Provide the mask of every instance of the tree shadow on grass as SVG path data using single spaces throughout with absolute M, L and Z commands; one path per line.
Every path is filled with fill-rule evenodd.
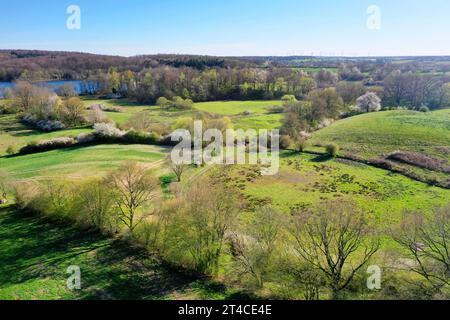
M 180 270 L 173 269 L 163 263 L 155 256 L 143 249 L 131 247 L 129 243 L 119 240 L 113 240 L 93 231 L 81 231 L 75 227 L 65 224 L 56 224 L 48 219 L 20 214 L 12 207 L 0 208 L 0 258 L 2 262 L 0 266 L 0 287 L 25 284 L 27 281 L 40 279 L 45 281 L 47 279 L 57 280 L 64 288 L 68 275 L 66 271 L 68 266 L 77 265 L 81 268 L 82 284 L 82 290 L 75 293 L 67 292 L 75 299 L 121 299 L 126 300 L 159 299 L 200 291 L 215 297 L 230 298 L 245 297 L 245 294 L 233 293 L 228 293 L 227 288 L 221 284 L 199 277 L 188 275 Z
M 310 161 L 315 162 L 317 163 L 330 161 L 331 160 L 335 158 L 327 154 L 322 154 L 324 155 L 319 155 L 315 157 Z

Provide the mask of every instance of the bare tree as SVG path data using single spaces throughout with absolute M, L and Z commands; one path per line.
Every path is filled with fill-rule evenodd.
M 356 83 L 352 82 L 342 81 L 344 82 L 339 82 L 336 87 L 337 92 L 342 98 L 345 104 L 348 105 L 355 103 L 356 99 L 366 93 L 366 89 L 365 88 L 361 83 L 357 82 Z
M 110 175 L 107 179 L 108 183 L 111 187 L 114 194 L 114 199 L 118 212 L 118 219 L 124 223 L 129 229 L 132 232 L 140 222 L 142 222 L 143 216 L 138 216 L 140 209 L 146 204 L 155 198 L 155 194 L 158 184 L 156 179 L 138 163 L 130 162 L 123 165 L 115 172 Z
M 250 275 L 255 281 L 259 288 L 263 288 L 264 283 L 270 272 L 270 268 L 278 239 L 279 239 L 281 231 L 281 221 L 279 213 L 273 208 L 269 207 L 265 207 L 255 213 L 256 217 L 246 229 L 246 234 L 239 232 L 235 232 L 232 238 L 231 244 L 232 254 L 234 258 L 237 271 L 239 276 Z
M 338 299 L 342 291 L 347 288 L 356 274 L 379 249 L 379 242 L 377 238 L 369 235 L 368 229 L 361 210 L 354 204 L 350 202 L 337 202 L 327 201 L 315 207 L 294 214 L 291 232 L 295 240 L 295 251 L 301 259 L 312 267 L 322 272 L 332 293 L 332 299 Z
M 414 263 L 408 264 L 408 268 L 412 271 L 422 276 L 434 290 L 436 292 L 440 291 L 445 287 L 450 286 L 450 204 L 448 206 L 436 209 L 434 213 L 427 218 L 422 213 L 406 211 L 403 219 L 398 229 L 394 230 L 393 237 L 408 253 L 408 257 L 412 259 Z
M 67 83 L 58 87 L 56 91 L 59 96 L 62 97 L 68 98 L 70 97 L 74 97 L 78 95 L 73 85 L 68 83 Z
M 188 166 L 185 164 L 181 162 L 182 163 L 177 163 L 173 162 L 169 157 L 168 162 L 173 173 L 176 175 L 178 183 L 179 182 L 181 182 L 183 174 L 187 170 Z
M 198 272 L 216 274 L 219 269 L 219 259 L 222 253 L 227 235 L 234 224 L 242 203 L 239 199 L 239 194 L 234 188 L 225 186 L 221 182 L 215 181 L 209 178 L 203 178 L 194 184 L 189 191 L 184 208 L 186 235 L 183 237 L 187 248 L 193 260 L 194 267 Z
M 21 81 L 22 82 L 18 82 L 13 90 L 14 104 L 16 108 L 20 111 L 22 111 L 29 110 L 33 103 L 34 96 L 36 93 L 37 88 L 29 83 Z

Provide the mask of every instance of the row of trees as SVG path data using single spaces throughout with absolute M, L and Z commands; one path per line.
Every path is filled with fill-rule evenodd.
M 84 226 L 94 226 L 107 232 L 126 232 L 130 239 L 157 251 L 164 259 L 175 265 L 209 275 L 225 275 L 225 279 L 260 293 L 270 291 L 272 296 L 289 298 L 320 299 L 328 297 L 335 299 L 344 298 L 350 294 L 355 297 L 368 293 L 366 285 L 368 263 L 385 262 L 380 254 L 380 237 L 391 236 L 403 249 L 397 253 L 393 263 L 384 265 L 382 288 L 374 297 L 412 298 L 448 297 L 450 281 L 450 258 L 448 254 L 450 242 L 450 206 L 437 209 L 434 215 L 425 216 L 417 212 L 406 212 L 400 225 L 394 228 L 387 234 L 382 234 L 372 226 L 365 212 L 350 201 L 326 201 L 304 209 L 294 209 L 289 216 L 272 207 L 260 207 L 251 213 L 244 197 L 230 182 L 230 176 L 227 168 L 217 171 L 210 177 L 201 178 L 189 188 L 189 194 L 173 190 L 175 197 L 164 202 L 159 195 L 159 184 L 152 174 L 136 163 L 128 163 L 102 180 L 92 180 L 76 186 L 58 183 L 41 186 L 29 182 L 14 185 L 13 189 L 18 207 L 63 219 L 71 219 Z M 405 279 L 390 271 L 389 267 L 413 272 L 421 277 L 413 282 L 401 282 L 410 279 L 410 273 Z M 241 212 L 247 212 L 244 219 Z
M 383 85 L 383 104 L 387 106 L 397 107 L 402 106 L 412 109 L 418 109 L 423 106 L 429 107 L 431 109 L 442 108 L 448 106 L 450 102 L 450 88 L 448 84 L 449 80 L 448 77 L 425 74 L 426 75 L 411 72 L 403 73 L 397 70 L 386 76 Z
M 178 97 L 200 101 L 235 99 L 277 99 L 287 94 L 293 95 L 299 99 L 308 97 L 310 93 L 316 89 L 335 88 L 347 106 L 355 104 L 357 98 L 369 91 L 374 92 L 381 98 L 383 107 L 388 108 L 400 106 L 418 110 L 422 105 L 432 109 L 444 107 L 450 105 L 450 94 L 449 79 L 444 76 L 406 72 L 396 70 L 387 75 L 377 86 L 366 86 L 360 81 L 341 81 L 337 73 L 325 70 L 321 70 L 313 74 L 309 74 L 301 70 L 291 69 L 263 69 L 259 68 L 229 69 L 209 69 L 202 71 L 185 68 L 160 67 L 135 73 L 128 71 L 121 73 L 112 70 L 101 79 L 100 91 L 105 94 L 112 92 L 144 102 L 153 102 L 162 96 L 170 99 Z
M 155 102 L 157 98 L 164 96 L 170 99 L 176 96 L 197 101 L 228 99 L 266 99 L 279 98 L 285 94 L 292 94 L 299 98 L 306 96 L 312 89 L 335 87 L 346 103 L 350 103 L 363 94 L 364 86 L 368 87 L 382 98 L 384 107 L 404 106 L 417 109 L 424 105 L 430 108 L 439 108 L 449 105 L 449 78 L 445 73 L 450 67 L 445 58 L 413 58 L 406 60 L 391 58 L 369 59 L 365 58 L 357 59 L 301 57 L 222 58 L 198 56 L 168 55 L 144 56 L 126 58 L 62 52 L 26 51 L 17 50 L 0 52 L 0 78 L 5 81 L 24 80 L 76 79 L 89 81 L 82 82 L 86 93 L 117 94 L 137 99 L 144 102 Z
M 287 94 L 294 95 L 297 99 L 306 98 L 314 89 L 335 88 L 347 106 L 355 104 L 356 99 L 368 91 L 376 92 L 382 99 L 382 105 L 387 108 L 400 106 L 415 109 L 425 106 L 431 109 L 444 107 L 450 105 L 450 94 L 449 79 L 444 76 L 428 74 L 406 73 L 396 70 L 385 76 L 378 86 L 366 86 L 360 81 L 347 81 L 353 77 L 339 77 L 338 73 L 326 70 L 321 70 L 312 74 L 297 69 L 281 68 L 237 68 L 233 69 L 217 68 L 199 70 L 187 67 L 170 67 L 166 66 L 147 69 L 136 72 L 129 70 L 119 72 L 113 69 L 98 75 L 83 83 L 83 92 L 91 94 L 114 95 L 135 99 L 141 102 L 150 103 L 156 102 L 158 98 L 163 97 L 175 101 L 180 99 L 198 101 L 225 100 L 234 99 L 238 100 L 257 99 L 277 99 Z M 59 94 L 65 97 L 75 95 L 68 85 L 59 89 Z
M 61 182 L 53 182 L 46 185 L 25 182 L 19 183 L 9 182 L 9 188 L 14 196 L 17 206 L 23 210 L 29 210 L 51 216 L 58 219 L 71 219 L 86 227 L 94 227 L 109 233 L 114 233 L 124 229 L 132 233 L 143 221 L 155 207 L 154 200 L 158 197 L 159 187 L 158 180 L 140 164 L 130 162 L 123 165 L 116 171 L 102 179 L 92 179 L 78 185 Z

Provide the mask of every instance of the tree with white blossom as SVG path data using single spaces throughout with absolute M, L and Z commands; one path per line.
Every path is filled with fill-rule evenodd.
M 381 109 L 381 100 L 377 95 L 376 93 L 372 92 L 368 92 L 362 96 L 357 99 L 356 104 L 357 102 L 357 107 L 363 112 L 373 112 L 380 111 Z

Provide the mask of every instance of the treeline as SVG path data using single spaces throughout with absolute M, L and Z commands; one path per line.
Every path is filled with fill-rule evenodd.
M 162 66 L 185 67 L 201 70 L 214 67 L 221 68 L 228 68 L 243 67 L 251 65 L 254 66 L 252 63 L 232 58 L 220 58 L 205 56 L 173 55 L 161 55 L 126 57 L 101 55 L 73 52 L 57 52 L 33 50 L 0 50 L 0 81 L 7 81 L 26 80 L 30 81 L 51 80 L 79 80 L 96 78 L 107 72 L 112 68 L 116 69 L 120 72 L 130 70 L 134 72 L 138 72 L 144 69 L 153 68 Z
M 195 182 L 187 190 L 176 182 L 169 185 L 170 198 L 165 200 L 161 193 L 161 183 L 168 179 L 157 179 L 152 173 L 136 163 L 127 163 L 104 178 L 75 183 L 55 182 L 40 184 L 33 182 L 7 182 L 7 176 L 0 173 L 0 197 L 10 193 L 15 199 L 16 206 L 23 212 L 29 212 L 76 224 L 82 228 L 95 228 L 107 234 L 121 236 L 154 252 L 174 266 L 202 275 L 219 278 L 229 285 L 240 287 L 261 297 L 274 298 L 315 300 L 320 299 L 447 299 L 450 293 L 449 264 L 448 250 L 450 243 L 450 207 L 435 208 L 433 216 L 417 212 L 406 211 L 401 222 L 387 231 L 375 230 L 369 214 L 352 202 L 345 201 L 335 202 L 324 201 L 314 206 L 294 209 L 288 215 L 273 207 L 262 204 L 253 204 L 240 191 L 228 168 L 219 169 Z M 398 249 L 385 250 L 380 244 L 387 240 L 395 242 Z M 243 172 L 247 177 L 258 175 L 258 167 Z M 370 277 L 377 273 L 383 278 Z
M 177 96 L 195 101 L 232 100 L 278 99 L 287 94 L 303 100 L 313 89 L 335 88 L 347 105 L 355 104 L 355 99 L 368 91 L 375 92 L 382 100 L 382 108 L 393 108 L 402 107 L 413 109 L 424 107 L 431 109 L 442 108 L 450 105 L 450 76 L 445 72 L 450 71 L 450 61 L 445 58 L 369 58 L 353 59 L 347 58 L 259 57 L 222 58 L 218 57 L 177 55 L 164 55 L 127 57 L 105 56 L 77 53 L 30 51 L 0 51 L 0 80 L 12 80 L 75 79 L 82 80 L 83 92 L 90 94 L 98 94 L 108 97 L 125 97 L 148 103 L 154 103 L 160 97 L 171 99 Z

